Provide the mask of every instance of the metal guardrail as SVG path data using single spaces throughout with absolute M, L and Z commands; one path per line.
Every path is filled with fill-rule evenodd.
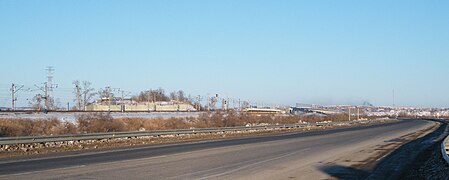
M 0 145 L 28 144 L 33 143 L 62 142 L 70 141 L 91 140 L 98 140 L 120 138 L 127 138 L 149 136 L 155 136 L 172 135 L 185 134 L 210 133 L 240 131 L 258 130 L 269 129 L 291 128 L 295 128 L 304 127 L 308 125 L 296 124 L 289 124 L 287 125 L 275 125 L 259 126 L 237 127 L 210 128 L 194 129 L 165 130 L 145 131 L 123 132 L 100 133 L 84 134 L 72 134 L 68 135 L 48 136 L 38 136 L 16 137 L 12 137 L 0 138 Z
M 448 138 L 447 136 L 441 145 L 441 149 L 442 155 L 445 161 L 449 164 L 449 135 Z
M 140 131 L 126 132 L 95 133 L 89 134 L 71 134 L 67 135 L 47 136 L 36 136 L 14 137 L 8 137 L 0 138 L 0 145 L 7 145 L 24 144 L 37 143 L 60 142 L 74 141 L 87 140 L 99 140 L 119 138 L 126 138 L 139 137 L 152 136 L 175 135 L 185 134 L 208 133 L 240 131 L 259 130 L 270 129 L 293 128 L 307 127 L 310 126 L 324 126 L 343 125 L 347 125 L 355 123 L 367 122 L 366 123 L 379 121 L 381 120 L 364 120 L 366 121 L 339 122 L 335 122 L 294 124 L 276 125 L 254 126 L 231 127 L 213 128 L 190 129 L 168 130 Z

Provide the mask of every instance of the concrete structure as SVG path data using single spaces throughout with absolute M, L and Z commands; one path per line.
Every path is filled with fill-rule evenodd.
M 317 108 L 303 107 L 292 107 L 289 109 L 291 114 L 298 115 L 315 114 L 326 115 L 330 115 L 339 114 L 343 113 L 343 111 L 328 109 Z
M 105 112 L 109 111 L 116 112 L 180 112 L 197 111 L 191 104 L 179 102 L 157 102 L 153 103 L 136 103 L 126 104 L 110 105 L 98 103 L 95 103 L 87 106 L 87 111 L 105 111 Z
M 247 108 L 242 111 L 244 112 L 254 114 L 281 114 L 282 112 L 282 110 L 277 109 L 261 108 Z

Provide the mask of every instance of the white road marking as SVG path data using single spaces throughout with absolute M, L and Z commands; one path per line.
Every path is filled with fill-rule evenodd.
M 284 154 L 284 155 L 272 158 L 261 161 L 260 161 L 242 166 L 238 168 L 232 170 L 226 171 L 222 173 L 217 174 L 204 177 L 200 178 L 199 179 L 199 180 L 213 178 L 225 175 L 239 171 L 246 168 L 260 164 L 261 164 L 272 161 L 279 159 L 281 159 L 298 153 L 303 152 L 304 152 L 310 149 L 311 148 L 307 148 L 300 151 L 292 152 L 293 153 Z
M 306 148 L 299 151 L 297 151 L 279 156 L 273 158 L 267 159 L 260 161 L 256 161 L 256 162 L 245 165 L 246 163 L 251 162 L 251 160 L 247 161 L 239 162 L 238 163 L 225 166 L 222 166 L 209 169 L 200 171 L 197 171 L 193 173 L 190 173 L 177 176 L 173 176 L 166 179 L 186 179 L 181 177 L 186 177 L 198 174 L 204 174 L 209 171 L 214 171 L 214 170 L 244 165 L 238 168 L 228 171 L 221 173 L 200 178 L 198 179 L 205 179 L 209 178 L 223 175 L 238 171 L 255 165 L 260 164 L 271 161 L 287 157 L 292 155 L 310 150 L 312 148 Z

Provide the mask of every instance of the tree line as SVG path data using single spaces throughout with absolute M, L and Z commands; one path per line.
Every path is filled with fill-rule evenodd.
M 96 90 L 92 87 L 92 83 L 88 81 L 82 81 L 76 80 L 72 82 L 73 87 L 73 94 L 75 98 L 73 100 L 73 104 L 70 108 L 70 110 L 86 110 L 87 106 L 95 102 L 95 100 L 99 100 L 100 102 L 103 100 L 116 100 L 124 98 L 124 91 L 117 88 L 107 87 Z M 175 91 L 168 93 L 162 88 L 160 88 L 153 90 L 153 89 L 141 91 L 136 95 L 132 95 L 129 99 L 137 103 L 148 102 L 173 101 L 189 103 L 193 105 L 196 103 L 190 95 L 186 95 L 186 93 L 182 90 Z M 67 109 L 61 105 L 57 98 L 50 96 L 45 96 L 41 94 L 36 94 L 33 98 L 29 100 L 30 107 L 38 111 L 41 111 L 45 109 L 52 110 L 58 110 Z

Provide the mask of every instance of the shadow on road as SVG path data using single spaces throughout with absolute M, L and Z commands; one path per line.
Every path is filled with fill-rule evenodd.
M 326 173 L 332 177 L 340 179 L 364 179 L 371 173 L 369 172 L 357 169 L 351 167 L 347 167 L 339 165 L 327 165 L 329 166 L 324 166 L 320 167 L 320 170 Z
M 425 136 L 404 144 L 384 158 L 380 162 L 376 167 L 369 171 L 357 169 L 352 167 L 347 167 L 339 165 L 334 165 L 324 166 L 320 167 L 320 170 L 325 173 L 326 173 L 332 177 L 339 179 L 401 179 L 405 172 L 412 168 L 411 166 L 416 166 L 422 159 L 418 158 L 429 148 L 432 148 L 435 143 L 441 142 L 440 138 L 443 136 L 447 136 L 447 121 L 435 120 L 429 120 L 432 121 L 436 121 L 442 123 L 440 127 L 436 130 L 430 133 Z M 401 141 L 400 139 L 396 139 L 393 141 Z

